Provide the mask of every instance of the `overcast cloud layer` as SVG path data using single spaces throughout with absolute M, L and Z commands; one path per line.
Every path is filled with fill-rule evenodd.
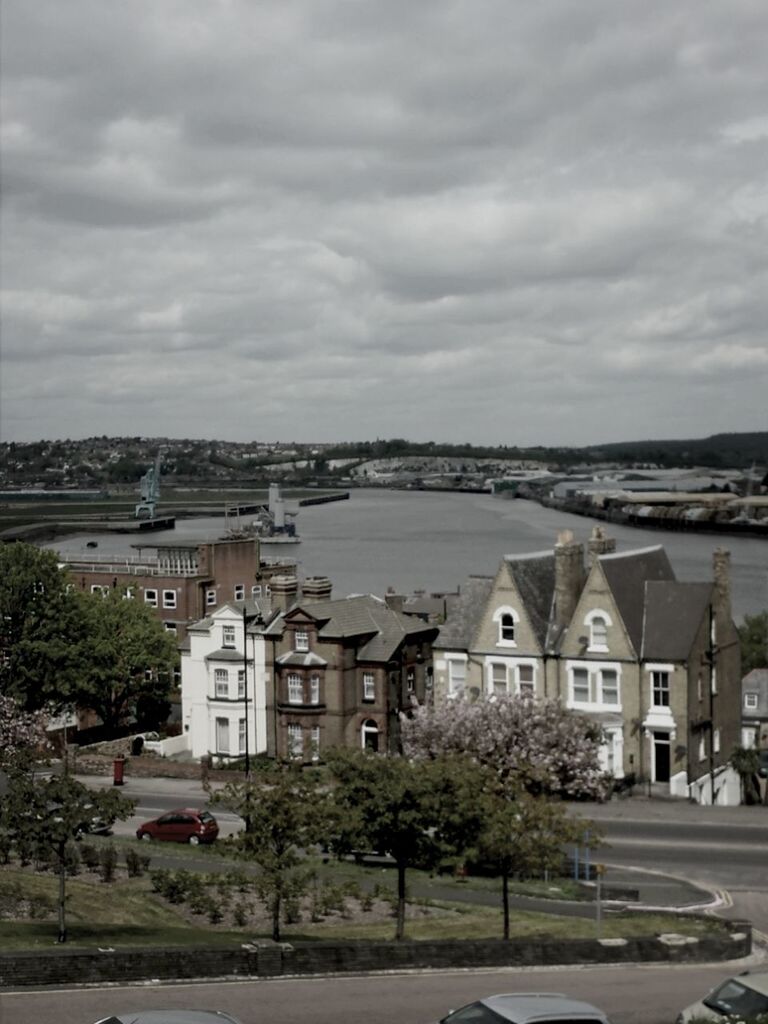
M 13 440 L 128 434 L 304 441 L 388 437 L 514 444 L 584 444 L 615 439 L 705 436 L 714 431 L 768 429 L 768 4 L 756 0 L 168 0 L 3 0 L 2 439 Z

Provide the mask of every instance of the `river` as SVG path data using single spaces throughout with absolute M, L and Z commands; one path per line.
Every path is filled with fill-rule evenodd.
M 455 590 L 468 575 L 494 575 L 502 555 L 551 550 L 560 531 L 570 528 L 577 539 L 586 541 L 596 520 L 548 509 L 526 500 L 506 500 L 485 494 L 437 493 L 363 489 L 350 491 L 350 500 L 302 508 L 296 523 L 302 542 L 296 545 L 263 545 L 265 558 L 297 559 L 301 575 L 326 575 L 332 579 L 334 597 L 354 593 L 382 594 L 390 587 L 404 594 L 420 588 L 429 592 Z M 719 545 L 731 550 L 734 617 L 738 623 L 745 614 L 754 614 L 768 608 L 768 543 L 765 539 L 679 533 L 602 523 L 621 551 L 663 544 L 680 581 L 708 581 L 712 579 L 712 553 Z M 126 555 L 136 543 L 135 535 L 80 536 L 58 539 L 45 546 L 70 554 L 88 554 L 87 541 L 98 541 L 98 554 Z M 177 520 L 176 530 L 153 533 L 150 538 L 166 540 L 216 537 L 223 532 L 224 518 Z

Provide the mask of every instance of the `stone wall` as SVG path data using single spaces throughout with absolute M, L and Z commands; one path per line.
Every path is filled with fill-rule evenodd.
M 282 944 L 263 941 L 228 947 L 164 948 L 87 951 L 66 949 L 0 954 L 0 989 L 16 989 L 34 986 L 206 978 L 273 977 L 339 973 L 348 974 L 410 969 L 626 963 L 667 963 L 723 961 L 746 956 L 752 951 L 751 923 L 731 920 L 720 935 L 695 940 L 671 933 L 656 938 L 593 940 L 503 940 L 404 942 L 329 942 Z

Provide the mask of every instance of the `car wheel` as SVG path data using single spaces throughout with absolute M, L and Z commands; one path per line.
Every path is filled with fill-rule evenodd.
M 151 841 L 152 839 L 151 833 L 143 832 L 140 837 L 142 841 Z
M 200 840 L 198 836 L 193 834 L 194 835 L 190 835 L 188 841 L 190 845 L 199 845 Z

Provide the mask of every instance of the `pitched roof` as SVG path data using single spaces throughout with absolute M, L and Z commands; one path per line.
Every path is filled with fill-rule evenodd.
M 685 661 L 690 655 L 695 638 L 707 613 L 707 609 L 712 597 L 713 584 L 704 582 L 690 583 L 650 580 L 645 584 L 645 619 L 641 655 L 644 660 L 667 661 Z
M 598 559 L 612 593 L 615 602 L 636 652 L 641 652 L 645 601 L 645 582 L 653 580 L 675 581 L 674 572 L 664 549 L 661 545 L 627 552 L 601 555 Z
M 433 648 L 452 650 L 468 650 L 480 620 L 483 614 L 495 580 L 491 577 L 470 576 L 461 588 L 453 608 L 446 621 L 440 628 L 438 635 L 433 644 Z
M 523 556 L 506 555 L 505 560 L 519 592 L 537 639 L 544 646 L 551 615 L 555 581 L 555 558 L 553 553 L 538 553 L 533 555 Z
M 395 611 L 373 595 L 357 595 L 341 599 L 313 602 L 300 602 L 273 622 L 267 631 L 271 635 L 281 635 L 286 620 L 296 615 L 304 615 L 314 620 L 318 625 L 318 639 L 322 641 L 359 638 L 362 642 L 358 650 L 358 658 L 370 661 L 387 661 L 405 639 L 425 634 L 434 635 L 437 628 L 414 617 Z

